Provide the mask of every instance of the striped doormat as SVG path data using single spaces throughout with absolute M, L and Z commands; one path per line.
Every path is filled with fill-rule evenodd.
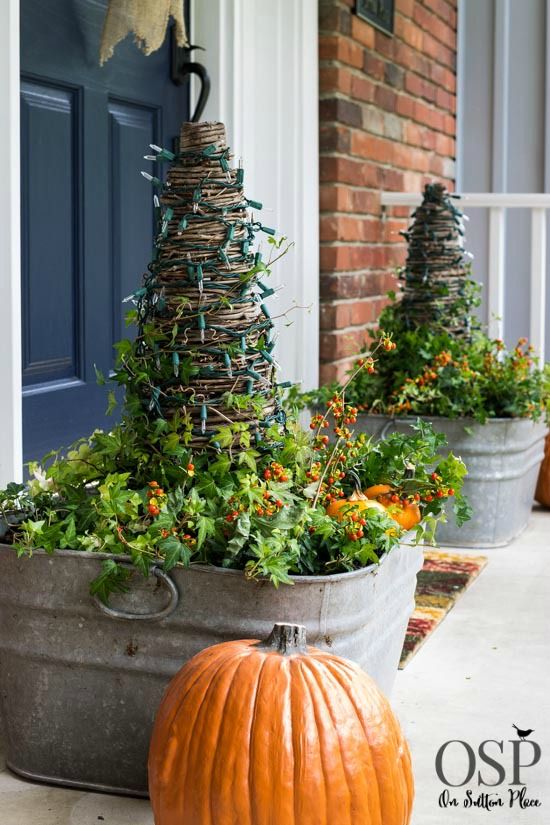
M 415 597 L 416 607 L 409 621 L 400 661 L 399 668 L 403 669 L 414 656 L 429 636 L 441 622 L 460 597 L 482 571 L 488 560 L 486 556 L 475 556 L 458 553 L 453 554 L 440 551 L 427 550 L 424 554 L 424 564 L 418 575 Z

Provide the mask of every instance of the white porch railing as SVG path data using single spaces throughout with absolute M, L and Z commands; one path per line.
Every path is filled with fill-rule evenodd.
M 474 207 L 487 208 L 489 213 L 488 280 L 487 284 L 489 333 L 492 337 L 502 338 L 504 325 L 505 257 L 505 209 L 510 208 L 523 208 L 531 210 L 530 320 L 529 337 L 542 362 L 544 360 L 545 338 L 547 269 L 546 264 L 546 210 L 550 210 L 550 194 L 506 193 L 460 193 L 460 198 L 456 203 L 461 207 Z M 382 207 L 396 206 L 415 207 L 421 203 L 421 195 L 417 194 L 383 192 L 381 198 Z

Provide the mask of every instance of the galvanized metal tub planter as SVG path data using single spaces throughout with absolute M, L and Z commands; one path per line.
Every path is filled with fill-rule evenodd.
M 468 469 L 463 490 L 473 509 L 473 518 L 458 528 L 450 512 L 447 523 L 438 525 L 437 540 L 441 545 L 487 548 L 505 546 L 526 528 L 531 512 L 539 467 L 544 453 L 544 440 L 547 429 L 546 424 L 525 419 L 502 418 L 489 420 L 483 425 L 470 418 L 455 419 L 422 416 L 423 420 L 430 422 L 436 431 L 443 432 L 447 437 L 449 449 L 462 458 Z M 378 438 L 384 437 L 394 430 L 407 433 L 417 418 L 401 417 L 392 418 L 382 415 L 360 415 L 354 430 L 366 432 Z
M 392 689 L 409 616 L 413 610 L 416 575 L 422 564 L 422 548 L 404 544 L 383 557 L 380 564 L 349 573 L 315 577 L 294 577 L 294 586 L 273 587 L 269 582 L 247 581 L 242 572 L 203 566 L 172 570 L 168 577 L 158 568 L 148 580 L 134 575 L 129 593 L 111 596 L 109 612 L 89 595 L 89 584 L 108 555 L 64 550 L 51 554 L 36 550 L 31 557 L 18 558 L 12 548 L 0 544 L 0 704 L 7 741 L 7 765 L 14 771 L 32 779 L 92 789 L 137 795 L 147 794 L 146 760 L 153 719 L 167 683 L 187 659 L 209 645 L 236 638 L 265 638 L 276 621 L 305 624 L 310 643 L 354 660 L 367 670 L 386 693 Z

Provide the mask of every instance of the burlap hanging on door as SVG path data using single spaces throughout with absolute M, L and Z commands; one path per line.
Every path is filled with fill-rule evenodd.
M 126 37 L 130 32 L 134 33 L 136 43 L 143 52 L 148 55 L 160 48 L 165 38 L 170 16 L 174 17 L 177 43 L 182 47 L 189 45 L 186 30 L 184 12 L 184 0 L 109 0 L 102 35 L 100 50 L 100 66 L 113 56 L 115 46 Z

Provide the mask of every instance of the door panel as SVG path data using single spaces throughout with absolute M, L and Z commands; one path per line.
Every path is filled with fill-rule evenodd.
M 123 299 L 135 290 L 137 275 L 150 258 L 152 224 L 151 201 L 142 198 L 143 178 L 135 172 L 139 169 L 154 174 L 153 163 L 143 160 L 144 148 L 159 141 L 158 110 L 121 101 L 109 100 L 110 137 L 110 183 L 112 272 L 120 275 L 113 280 L 113 344 L 127 333 L 123 319 L 129 306 L 123 303 Z
M 22 103 L 22 179 L 23 197 L 22 232 L 24 249 L 22 273 L 23 339 L 23 386 L 27 388 L 50 382 L 79 378 L 78 354 L 80 329 L 78 307 L 80 269 L 79 262 L 79 234 L 78 229 L 80 206 L 78 191 L 78 100 L 76 91 L 57 86 L 23 82 L 21 89 Z
M 140 170 L 152 171 L 151 164 L 143 159 L 149 143 L 171 144 L 188 112 L 188 91 L 171 83 L 169 41 L 155 54 L 145 58 L 129 39 L 118 46 L 113 58 L 100 69 L 97 54 L 107 0 L 21 0 L 22 291 L 23 315 L 23 419 L 25 459 L 39 457 L 48 450 L 67 444 L 97 427 L 108 428 L 114 420 L 105 417 L 106 389 L 96 386 L 94 364 L 106 374 L 113 365 L 113 343 L 128 333 L 122 320 L 128 307 L 121 300 L 136 288 L 151 257 L 153 238 L 152 187 L 140 176 Z

